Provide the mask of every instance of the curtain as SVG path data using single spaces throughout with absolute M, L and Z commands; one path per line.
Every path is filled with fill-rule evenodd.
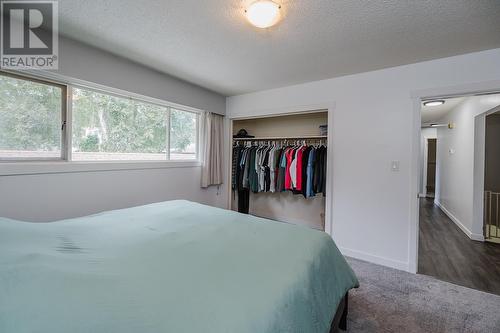
M 212 185 L 219 185 L 223 183 L 223 152 L 224 146 L 223 142 L 224 126 L 224 117 L 214 113 L 206 112 L 202 116 L 202 157 L 201 187 L 206 188 Z

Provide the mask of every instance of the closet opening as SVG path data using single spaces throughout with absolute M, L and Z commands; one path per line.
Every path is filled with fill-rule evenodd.
M 328 110 L 317 110 L 313 111 L 249 118 L 231 119 L 232 140 L 231 151 L 231 165 L 230 208 L 236 211 L 283 222 L 307 226 L 316 229 L 325 231 L 326 209 L 327 166 L 328 146 Z

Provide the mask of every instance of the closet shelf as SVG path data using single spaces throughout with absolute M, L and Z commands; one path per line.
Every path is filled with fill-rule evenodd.
M 292 136 L 272 137 L 264 137 L 244 138 L 233 138 L 234 141 L 265 141 L 280 140 L 284 140 L 305 139 L 327 139 L 327 135 L 320 135 L 318 136 Z

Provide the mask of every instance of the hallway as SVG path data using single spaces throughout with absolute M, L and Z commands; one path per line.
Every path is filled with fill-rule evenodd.
M 434 204 L 433 199 L 427 198 L 421 198 L 420 206 L 418 273 L 432 276 L 442 280 L 467 287 L 500 295 L 500 244 L 472 241 Z

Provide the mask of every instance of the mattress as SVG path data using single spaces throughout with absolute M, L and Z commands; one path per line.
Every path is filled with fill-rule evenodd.
M 89 216 L 48 223 L 32 223 L 0 218 L 0 333 L 45 332 L 57 333 L 192 332 L 317 332 L 328 333 L 338 303 L 348 290 L 359 285 L 355 275 L 329 236 L 324 232 L 264 219 L 181 200 L 176 200 L 97 214 Z

